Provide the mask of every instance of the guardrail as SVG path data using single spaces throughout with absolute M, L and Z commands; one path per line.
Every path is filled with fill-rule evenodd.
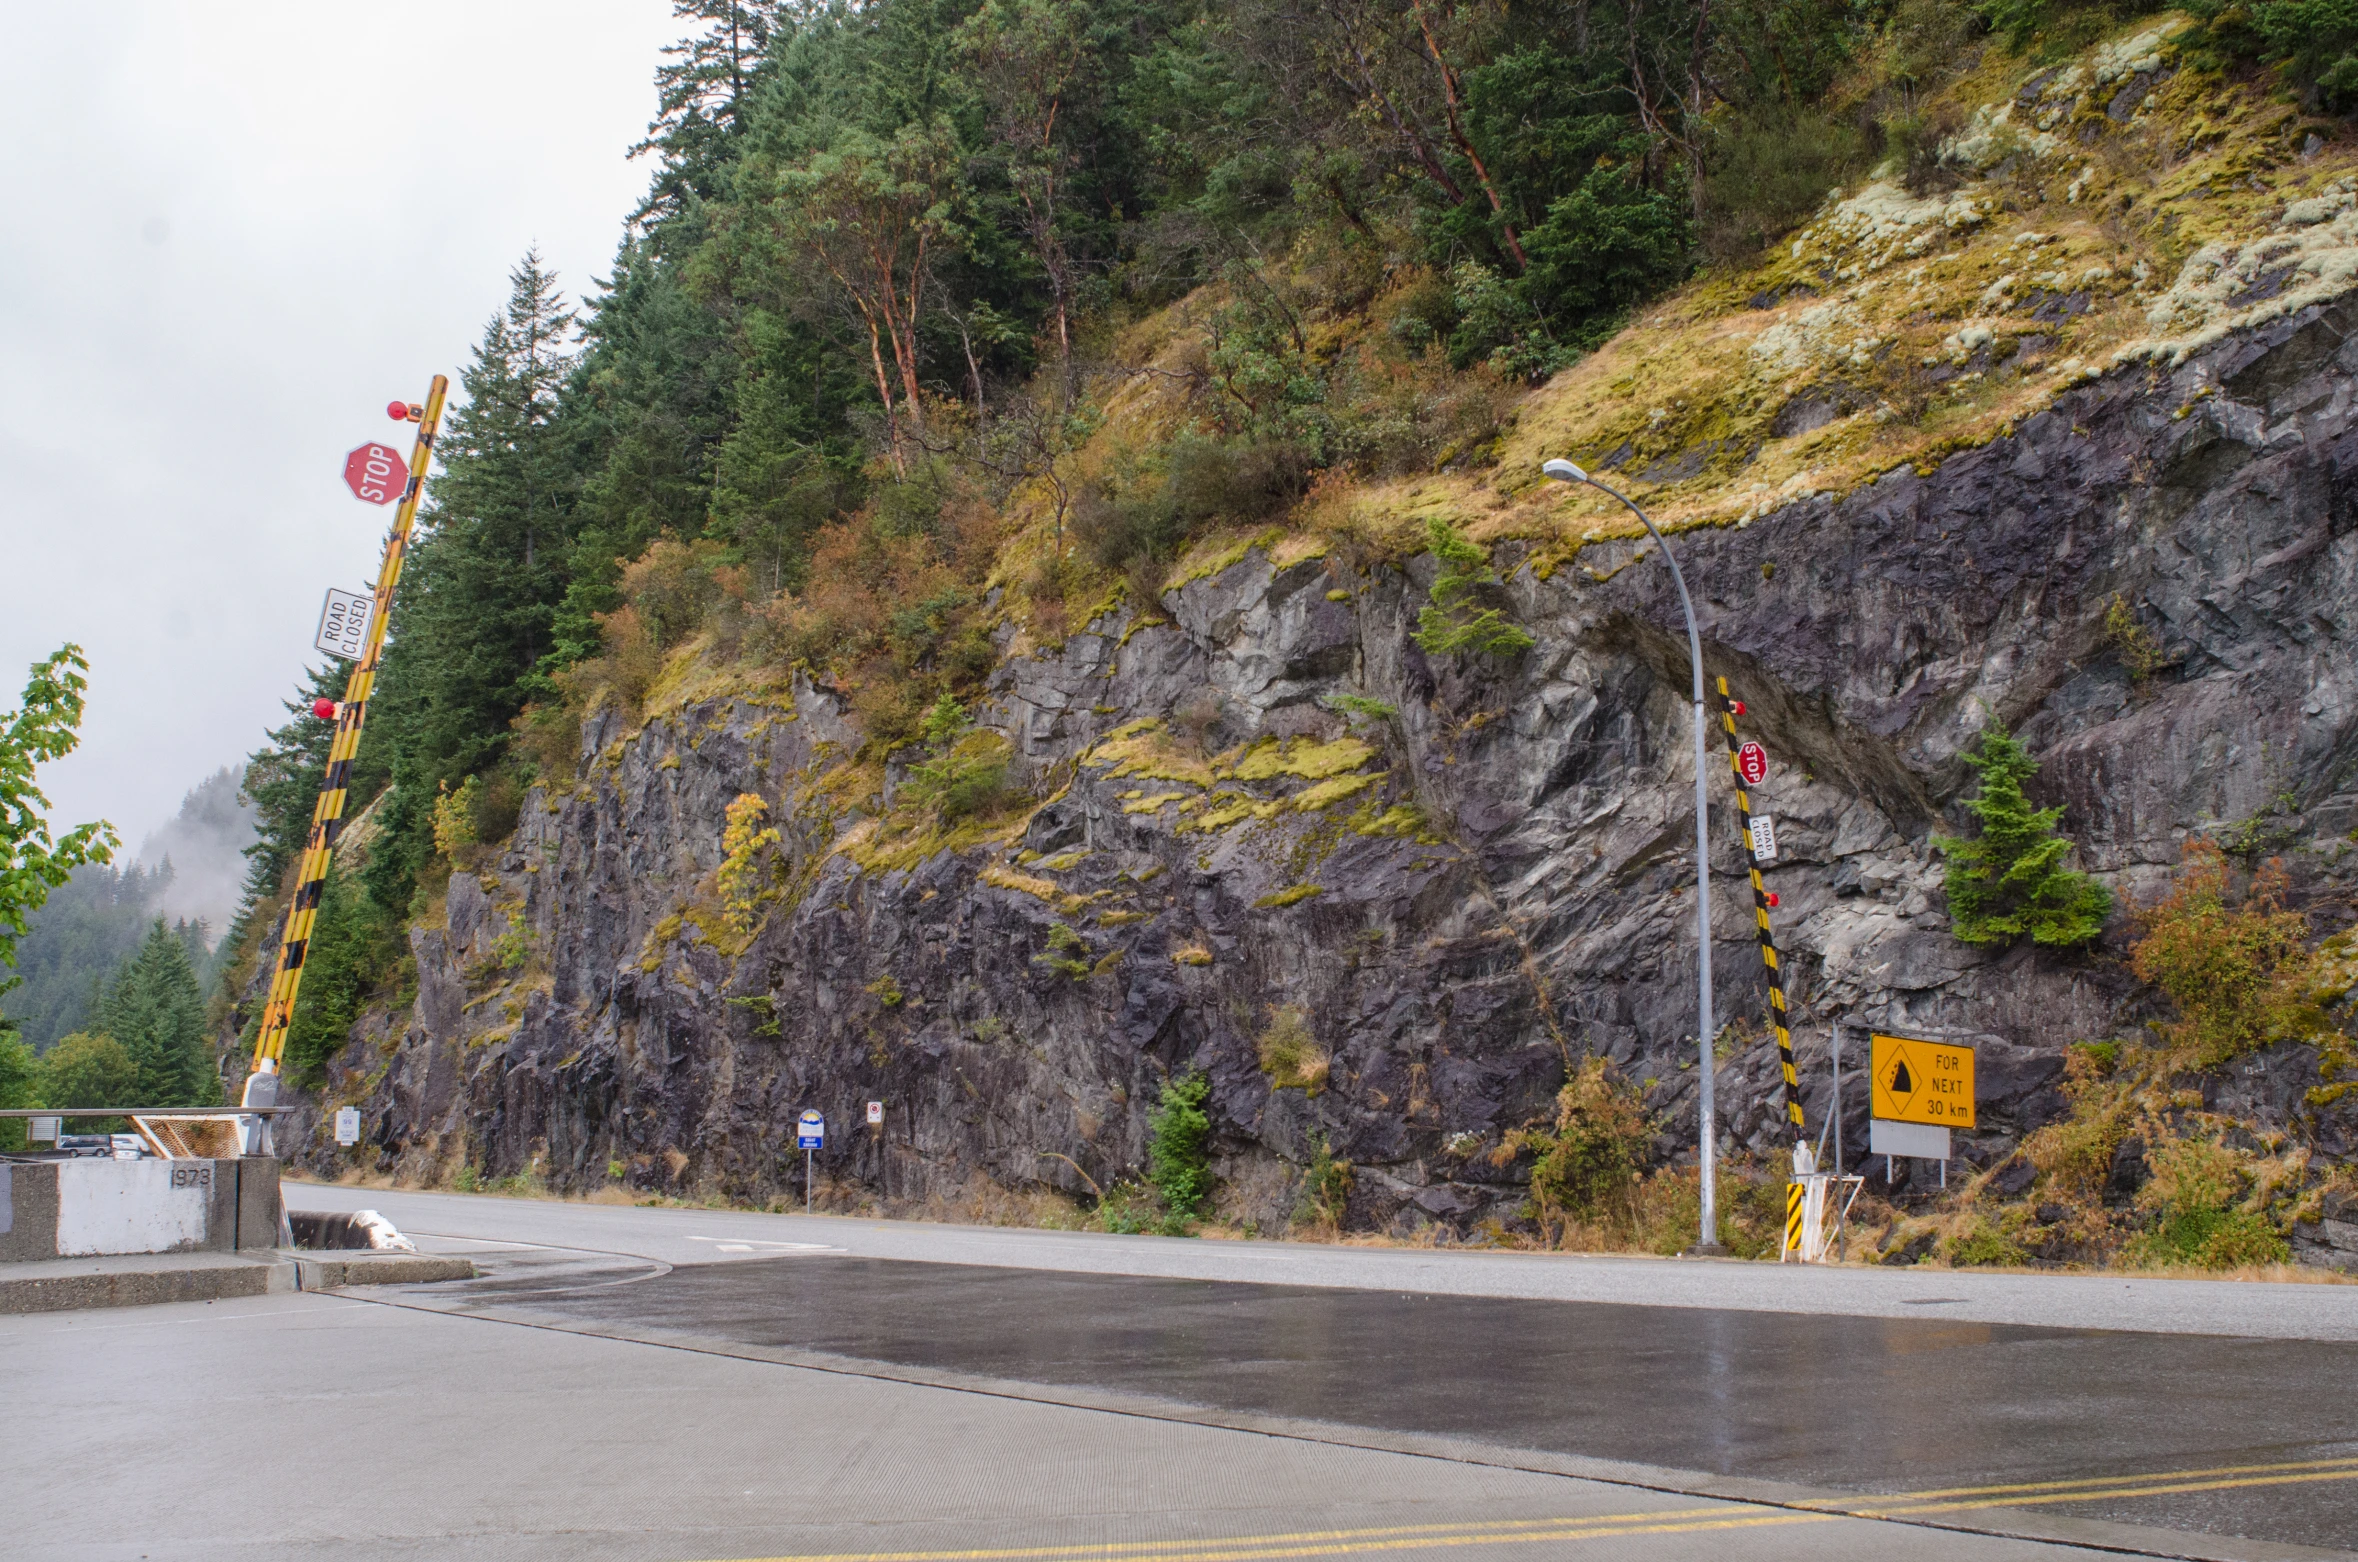
M 286 1107 L 137 1107 L 0 1109 L 0 1118 L 83 1118 L 120 1116 L 175 1117 L 264 1116 L 285 1115 L 297 1109 Z
M 63 1151 L 64 1125 L 71 1120 L 126 1118 L 147 1150 L 164 1159 L 271 1154 L 270 1119 L 292 1109 L 257 1106 L 252 1107 L 185 1107 L 25 1108 L 0 1110 L 0 1118 L 28 1120 L 28 1143 L 57 1143 Z

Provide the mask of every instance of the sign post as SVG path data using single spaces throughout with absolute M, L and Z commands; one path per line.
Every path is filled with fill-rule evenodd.
M 1871 1033 L 1870 1090 L 1870 1153 L 1885 1155 L 1888 1184 L 1894 1155 L 1934 1159 L 1942 1163 L 1942 1184 L 1945 1188 L 1946 1161 L 1952 1156 L 1951 1129 L 1975 1127 L 1975 1054 L 1970 1047 L 1918 1038 Z
M 448 387 L 447 377 L 436 375 L 422 406 L 395 403 L 396 416 L 419 423 L 418 433 L 405 469 L 390 447 L 369 443 L 349 453 L 343 477 L 355 496 L 374 505 L 399 501 L 343 701 L 337 706 L 327 768 L 299 864 L 296 885 L 279 938 L 276 968 L 258 1030 L 253 1063 L 240 1103 L 249 1108 L 275 1105 L 279 1070 L 300 987 L 305 955 L 317 916 L 347 800 L 350 772 L 384 647 L 390 606 L 410 539 Z M 242 1153 L 268 1153 L 267 1117 L 249 1116 L 241 1122 Z
M 815 1150 L 824 1146 L 825 1126 L 823 1114 L 814 1109 L 801 1112 L 797 1125 L 797 1145 L 806 1152 L 806 1215 L 811 1214 L 813 1185 L 813 1157 Z

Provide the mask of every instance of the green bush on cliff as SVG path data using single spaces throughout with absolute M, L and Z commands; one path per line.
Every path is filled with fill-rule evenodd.
M 1535 638 L 1496 607 L 1480 604 L 1480 593 L 1499 584 L 1487 550 L 1469 540 L 1454 525 L 1435 517 L 1427 522 L 1431 548 L 1442 566 L 1431 587 L 1429 604 L 1420 611 L 1414 641 L 1430 655 L 1470 652 L 1510 657 L 1534 646 Z
M 1149 1179 L 1163 1199 L 1167 1226 L 1173 1233 L 1198 1213 L 1212 1186 L 1209 1153 L 1210 1123 L 1203 1108 L 1209 1092 L 1208 1078 L 1191 1069 L 1164 1082 L 1158 1107 L 1150 1119 Z
M 2085 944 L 2098 936 L 2113 905 L 2110 893 L 2087 877 L 2062 866 L 2073 845 L 2058 829 L 2062 808 L 2032 809 L 2021 788 L 2040 768 L 2021 744 L 1997 726 L 1983 732 L 1979 752 L 1964 756 L 1979 775 L 1979 790 L 1963 804 L 1981 826 L 1976 838 L 1935 835 L 1931 845 L 1947 859 L 1944 882 L 1954 935 L 1965 943 L 1994 947 L 2008 946 L 2025 935 L 2044 947 Z

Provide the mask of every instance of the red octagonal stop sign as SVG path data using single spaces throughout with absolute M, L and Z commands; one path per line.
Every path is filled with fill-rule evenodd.
M 355 495 L 365 501 L 381 505 L 398 500 L 406 490 L 408 476 L 406 464 L 391 447 L 371 442 L 349 452 L 344 471 L 345 482 Z
M 1763 747 L 1757 742 L 1746 742 L 1740 748 L 1737 761 L 1739 773 L 1747 786 L 1757 786 L 1764 780 L 1768 769 L 1768 757 Z

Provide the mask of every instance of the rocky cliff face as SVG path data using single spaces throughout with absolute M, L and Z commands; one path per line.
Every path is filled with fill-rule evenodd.
M 1305 541 L 1250 550 L 1165 593 L 1162 620 L 1109 614 L 1049 651 L 1008 656 L 979 715 L 1039 804 L 1000 831 L 929 831 L 895 808 L 900 777 L 851 763 L 861 736 L 830 691 L 810 684 L 684 699 L 628 731 L 610 710 L 587 726 L 579 785 L 532 796 L 505 854 L 451 879 L 445 924 L 415 931 L 416 1004 L 361 1027 L 326 1094 L 365 1105 L 374 1138 L 346 1158 L 305 1121 L 288 1125 L 309 1166 L 444 1179 L 463 1163 L 580 1192 L 611 1185 L 752 1199 L 800 1196 L 794 1114 L 818 1106 L 834 1132 L 822 1197 L 938 1202 L 992 1189 L 1084 1191 L 1138 1173 L 1159 1083 L 1185 1066 L 1208 1074 L 1224 1206 L 1237 1218 L 1281 1226 L 1319 1141 L 1356 1167 L 1351 1223 L 1399 1229 L 1510 1217 L 1525 1197 L 1500 1136 L 1540 1115 L 1574 1062 L 1601 1053 L 1647 1092 L 1669 1157 L 1694 1135 L 1692 786 L 1683 633 L 1668 575 L 1640 544 L 1603 540 L 1564 557 L 1497 548 L 1505 595 L 1538 644 L 1513 660 L 1426 657 L 1410 638 L 1434 562 L 1363 564 Z M 1898 1028 L 1979 1046 L 1984 1127 L 1964 1153 L 1985 1165 L 2060 1111 L 2061 1048 L 2141 1023 L 2115 955 L 1982 954 L 1950 936 L 1929 844 L 1967 780 L 1959 751 L 1993 717 L 2027 740 L 2088 866 L 2130 901 L 2206 832 L 2286 856 L 2322 928 L 2348 918 L 2358 793 L 2358 346 L 2331 300 L 2211 341 L 2173 366 L 2136 361 L 2078 385 L 1989 445 L 1673 539 L 1696 595 L 1712 671 L 1726 674 L 1774 765 L 1755 802 L 1775 815 L 1785 855 L 1770 872 L 1812 1127 L 1826 1110 L 1829 1028 Z M 1776 1077 L 1724 758 L 1713 735 L 1720 1022 L 1743 1021 L 1717 1074 L 1726 1133 L 1765 1152 L 1778 1141 Z M 2220 1085 L 2224 1104 L 2352 1153 L 2358 1101 L 2312 1109 L 2313 1054 L 2283 1047 Z M 771 893 L 740 926 L 716 881 L 729 802 L 761 796 L 781 839 L 750 859 Z M 2116 597 L 2160 644 L 2163 666 L 2135 679 L 2105 638 Z M 1310 1067 L 1267 1072 L 1257 1040 L 1288 1009 L 1308 1024 Z M 1865 1102 L 1854 1084 L 1845 1131 L 1863 1148 Z

